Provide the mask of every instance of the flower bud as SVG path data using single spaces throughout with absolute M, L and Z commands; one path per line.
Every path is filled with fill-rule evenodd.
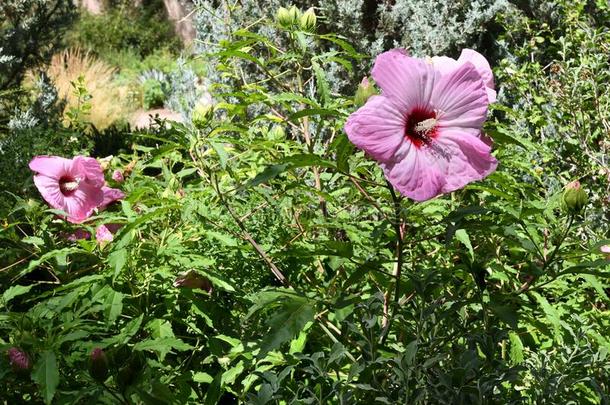
M 293 5 L 289 10 L 290 22 L 291 20 L 290 25 L 293 25 L 298 23 L 301 16 L 301 12 L 297 7 Z
M 600 248 L 600 252 L 603 254 L 606 259 L 606 260 L 610 260 L 610 245 L 602 245 Z
M 22 350 L 16 347 L 11 347 L 13 348 L 8 349 L 8 355 L 10 364 L 12 368 L 15 373 L 20 373 L 28 371 L 31 367 L 31 362 L 29 356 Z
M 275 140 L 281 140 L 285 138 L 285 131 L 283 127 L 279 125 L 275 125 L 269 132 L 268 134 L 270 139 Z
M 192 121 L 195 126 L 199 128 L 203 128 L 207 124 L 211 118 L 213 113 L 213 108 L 212 104 L 206 103 L 207 104 L 198 103 L 193 110 L 192 115 Z
M 314 9 L 311 6 L 299 19 L 299 23 L 300 27 L 303 31 L 312 32 L 315 30 L 317 19 Z
M 368 77 L 364 77 L 358 87 L 355 94 L 354 99 L 354 104 L 358 107 L 363 106 L 370 97 L 379 93 L 377 91 L 371 82 Z
M 112 179 L 117 182 L 119 182 L 119 183 L 124 181 L 124 177 L 122 172 L 118 169 L 114 171 L 112 175 Z
M 277 12 L 276 15 L 276 20 L 281 27 L 287 28 L 291 26 L 292 24 L 292 19 L 289 10 L 283 7 L 280 7 Z
M 574 181 L 567 184 L 564 190 L 563 197 L 563 201 L 568 212 L 574 214 L 579 213 L 586 205 L 588 201 L 588 196 L 585 190 L 584 191 L 578 181 Z
M 104 382 L 108 378 L 109 372 L 109 362 L 107 357 L 104 351 L 100 348 L 94 348 L 91 353 L 90 357 L 89 366 L 89 372 L 92 378 L 99 382 Z
M 110 164 L 113 158 L 113 155 L 110 155 L 104 158 L 99 158 L 98 160 L 100 164 L 102 171 L 106 171 L 110 166 Z

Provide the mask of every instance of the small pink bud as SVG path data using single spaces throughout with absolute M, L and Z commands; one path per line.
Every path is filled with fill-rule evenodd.
M 116 171 L 115 169 L 112 175 L 112 179 L 117 182 L 119 182 L 119 183 L 124 181 L 124 177 L 122 172 L 121 171 L 117 169 Z
M 29 370 L 31 368 L 31 364 L 30 359 L 26 353 L 20 349 L 15 347 L 8 349 L 9 361 L 11 365 L 14 372 L 21 372 Z
M 94 379 L 98 381 L 103 382 L 107 379 L 109 372 L 109 362 L 107 357 L 104 351 L 100 348 L 94 348 L 91 353 L 90 358 L 89 370 L 90 374 Z
M 606 259 L 609 260 L 610 260 L 610 245 L 602 245 L 600 248 L 601 253 L 603 253 Z

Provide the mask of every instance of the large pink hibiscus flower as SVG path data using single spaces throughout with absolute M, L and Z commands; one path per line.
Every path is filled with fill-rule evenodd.
M 461 188 L 470 182 L 482 179 L 495 170 L 498 161 L 490 154 L 490 146 L 482 140 L 481 128 L 486 118 L 488 104 L 495 96 L 491 71 L 483 56 L 470 50 L 458 61 L 442 57 L 428 60 L 410 57 L 403 50 L 393 50 L 379 55 L 372 70 L 372 76 L 382 91 L 381 95 L 372 96 L 366 104 L 348 118 L 345 129 L 350 141 L 378 161 L 390 183 L 402 194 L 417 201 L 424 201 Z
M 115 200 L 124 196 L 120 190 L 112 189 L 105 186 L 104 176 L 99 163 L 96 159 L 82 156 L 77 156 L 71 159 L 53 156 L 37 156 L 29 164 L 30 169 L 37 173 L 34 177 L 34 183 L 45 200 L 53 208 L 62 210 L 67 213 L 67 220 L 74 223 L 81 223 L 91 215 L 97 207 L 101 208 Z

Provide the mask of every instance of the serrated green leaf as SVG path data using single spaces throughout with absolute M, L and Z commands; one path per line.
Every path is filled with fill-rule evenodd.
M 472 245 L 468 234 L 466 230 L 464 229 L 459 229 L 455 231 L 455 238 L 460 242 L 467 248 L 468 252 L 471 262 L 475 261 L 474 260 L 474 253 Z
M 524 361 L 523 348 L 523 344 L 519 336 L 516 332 L 512 331 L 509 334 L 510 348 L 509 355 L 511 360 L 513 364 L 520 364 Z
M 32 378 L 37 384 L 40 387 L 45 404 L 51 404 L 59 382 L 59 374 L 56 357 L 54 351 L 46 350 L 40 354 L 32 373 Z
M 21 285 L 16 285 L 11 287 L 4 291 L 2 298 L 3 298 L 3 304 L 5 305 L 9 302 L 14 298 L 21 295 L 28 293 L 34 286 L 34 285 L 23 286 Z

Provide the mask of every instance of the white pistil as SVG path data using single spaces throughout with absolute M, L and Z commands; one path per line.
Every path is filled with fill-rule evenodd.
M 414 128 L 415 132 L 417 132 L 419 136 L 425 137 L 427 138 L 429 133 L 433 131 L 438 121 L 434 118 L 430 118 L 416 124 Z
M 74 181 L 61 183 L 60 186 L 60 188 L 64 191 L 70 192 L 75 190 L 78 188 L 80 181 L 79 177 L 78 179 L 77 177 Z

